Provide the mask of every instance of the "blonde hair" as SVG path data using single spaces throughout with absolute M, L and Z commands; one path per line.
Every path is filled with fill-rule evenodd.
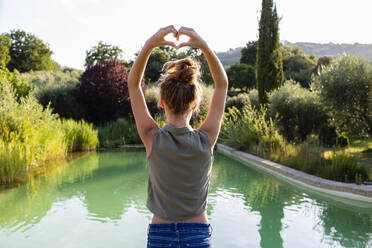
M 202 88 L 199 82 L 200 78 L 200 63 L 192 58 L 185 58 L 178 60 L 174 61 L 170 61 L 164 64 L 161 75 L 159 81 L 160 93 L 160 97 L 171 111 L 175 114 L 182 114 L 186 112 L 189 108 L 192 103 L 196 102 L 197 106 L 196 110 L 199 106 L 201 98 L 202 92 Z

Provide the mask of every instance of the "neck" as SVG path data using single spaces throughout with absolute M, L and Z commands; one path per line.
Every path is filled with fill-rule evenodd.
M 188 113 L 181 115 L 176 115 L 168 113 L 167 112 L 169 111 L 165 111 L 166 113 L 166 115 L 167 123 L 173 126 L 178 127 L 183 127 L 189 125 L 190 119 L 191 119 L 192 111 L 191 111 Z

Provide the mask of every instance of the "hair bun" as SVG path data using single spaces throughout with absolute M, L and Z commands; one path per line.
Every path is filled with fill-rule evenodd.
M 194 84 L 197 79 L 198 79 L 199 75 L 199 66 L 197 62 L 190 58 L 186 58 L 173 62 L 173 61 L 168 64 L 164 65 L 166 66 L 165 71 L 168 75 L 171 79 L 172 78 L 179 83 L 186 84 Z

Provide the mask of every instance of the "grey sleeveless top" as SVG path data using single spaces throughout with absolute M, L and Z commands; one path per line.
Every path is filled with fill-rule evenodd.
M 148 158 L 148 163 L 150 172 L 148 180 L 148 191 L 147 208 L 155 215 L 163 219 L 175 221 L 189 219 L 197 216 L 205 211 L 208 199 L 207 198 L 213 160 L 213 153 L 207 133 L 200 129 L 194 130 L 191 126 L 177 127 L 167 124 L 162 128 L 158 129 L 154 134 L 151 153 Z

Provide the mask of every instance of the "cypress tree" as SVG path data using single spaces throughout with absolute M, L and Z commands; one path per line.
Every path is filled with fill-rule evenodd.
M 273 0 L 262 0 L 262 5 L 261 16 L 259 24 L 259 36 L 257 50 L 257 70 L 256 74 L 257 80 L 257 87 L 259 95 L 259 102 L 263 104 L 267 103 L 268 101 L 267 93 L 274 89 L 279 87 L 283 82 L 284 78 L 282 57 L 281 55 L 279 39 L 279 21 L 277 13 L 276 6 L 273 6 Z

